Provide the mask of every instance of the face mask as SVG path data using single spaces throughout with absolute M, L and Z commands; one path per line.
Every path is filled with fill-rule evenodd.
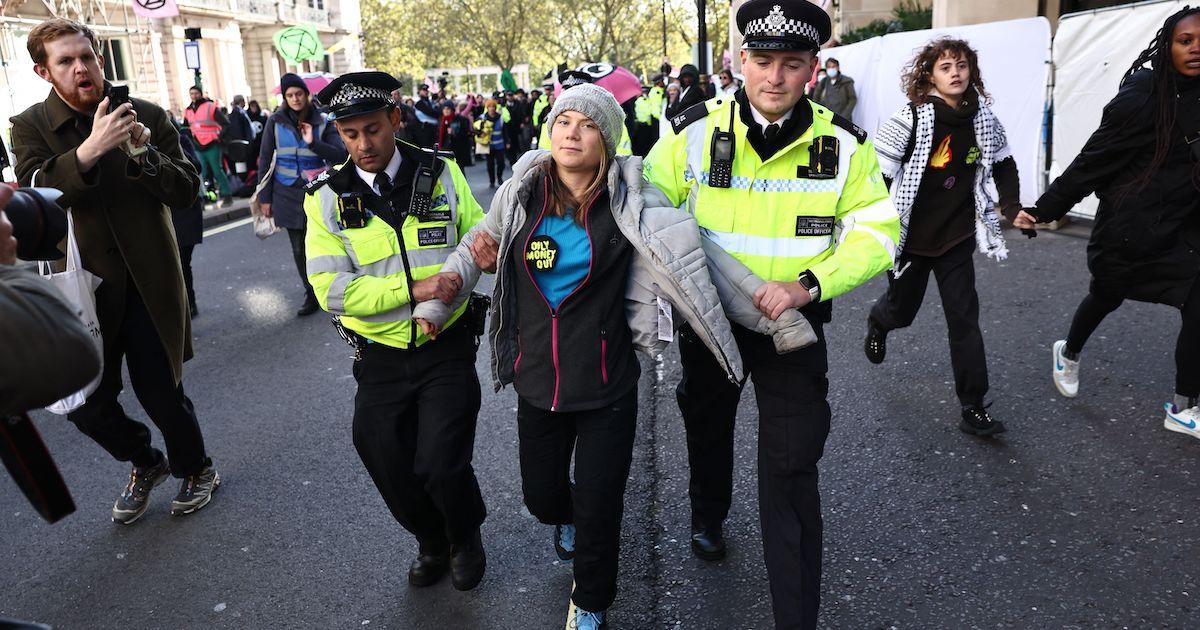
M 832 68 L 827 70 L 827 76 L 831 78 L 837 78 L 839 74 L 839 70 L 835 68 Z

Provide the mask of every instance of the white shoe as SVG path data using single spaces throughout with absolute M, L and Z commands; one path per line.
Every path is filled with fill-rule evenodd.
M 1064 356 L 1066 340 L 1059 340 L 1053 344 L 1053 357 L 1052 374 L 1054 383 L 1057 389 L 1064 397 L 1073 398 L 1077 396 L 1079 385 L 1079 360 L 1071 361 Z
M 1185 434 L 1200 439 L 1200 405 L 1181 410 L 1173 403 L 1169 402 L 1164 404 L 1166 415 L 1164 421 L 1164 427 L 1168 430 Z

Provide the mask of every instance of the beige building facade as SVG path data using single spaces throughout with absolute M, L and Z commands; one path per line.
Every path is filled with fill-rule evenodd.
M 26 48 L 26 38 L 32 27 L 54 15 L 83 21 L 94 29 L 102 43 L 106 78 L 118 84 L 128 84 L 132 95 L 158 104 L 178 114 L 188 103 L 188 88 L 195 83 L 194 72 L 187 67 L 184 50 L 185 28 L 200 28 L 201 81 L 207 95 L 225 106 L 237 93 L 259 101 L 265 109 L 271 109 L 274 89 L 285 72 L 327 71 L 338 74 L 363 68 L 359 0 L 177 0 L 181 15 L 162 19 L 139 18 L 133 13 L 130 0 L 4 0 L 0 7 L 0 129 L 7 133 L 10 117 L 45 98 L 51 87 L 36 75 Z M 300 66 L 287 64 L 274 49 L 272 35 L 282 27 L 299 24 L 315 24 L 325 49 L 336 49 L 322 61 L 306 61 Z

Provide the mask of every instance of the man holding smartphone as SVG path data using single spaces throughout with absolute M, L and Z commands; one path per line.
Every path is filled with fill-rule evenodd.
M 194 168 L 182 154 L 176 130 L 161 107 L 139 99 L 128 99 L 127 90 L 115 89 L 104 80 L 97 38 L 90 28 L 73 20 L 54 18 L 37 25 L 28 35 L 27 46 L 37 74 L 54 87 L 46 99 L 11 119 L 17 179 L 24 186 L 52 187 L 61 190 L 60 206 L 71 209 L 83 267 L 103 280 L 95 294 L 103 345 L 103 375 L 98 389 L 68 418 L 118 460 L 133 464 L 129 479 L 112 510 L 113 521 L 129 525 L 145 514 L 150 490 L 172 474 L 180 480 L 180 488 L 170 508 L 173 515 L 189 514 L 206 505 L 220 481 L 208 458 L 198 421 L 182 386 L 182 365 L 192 354 L 188 309 L 179 257 L 172 232 L 169 207 L 189 205 L 198 193 L 199 179 Z M 138 401 L 163 435 L 167 455 L 152 447 L 149 428 L 129 417 L 118 402 L 124 357 Z

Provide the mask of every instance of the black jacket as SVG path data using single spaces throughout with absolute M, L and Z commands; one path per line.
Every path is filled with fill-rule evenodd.
M 609 405 L 637 385 L 640 372 L 625 311 L 625 292 L 634 250 L 617 226 L 609 205 L 608 193 L 604 192 L 592 204 L 586 220 L 588 238 L 592 245 L 592 259 L 589 273 L 581 285 L 552 311 L 534 281 L 525 256 L 527 244 L 546 210 L 546 182 L 544 176 L 531 194 L 526 211 L 526 222 L 513 238 L 513 254 L 507 258 L 516 277 L 518 354 L 514 367 L 514 387 L 521 398 L 538 408 L 564 412 L 593 410 Z
M 1088 266 L 1093 276 L 1092 291 L 1100 295 L 1182 306 L 1200 272 L 1200 196 L 1191 176 L 1196 163 L 1184 138 L 1182 105 L 1166 160 L 1142 187 L 1128 186 L 1144 172 L 1155 154 L 1157 107 L 1153 71 L 1143 69 L 1131 76 L 1104 110 L 1101 123 L 1072 163 L 1038 200 L 1034 214 L 1041 223 L 1060 219 L 1087 195 L 1095 192 L 1100 201 L 1088 250 Z M 1180 102 L 1188 101 L 1200 110 L 1200 79 L 1179 79 Z
M 201 243 L 203 236 L 203 198 L 198 194 L 191 204 L 171 208 L 172 220 L 177 242 L 180 247 L 193 246 Z M 200 171 L 200 162 L 189 130 L 183 129 L 179 137 L 182 154 L 192 163 L 196 170 Z

